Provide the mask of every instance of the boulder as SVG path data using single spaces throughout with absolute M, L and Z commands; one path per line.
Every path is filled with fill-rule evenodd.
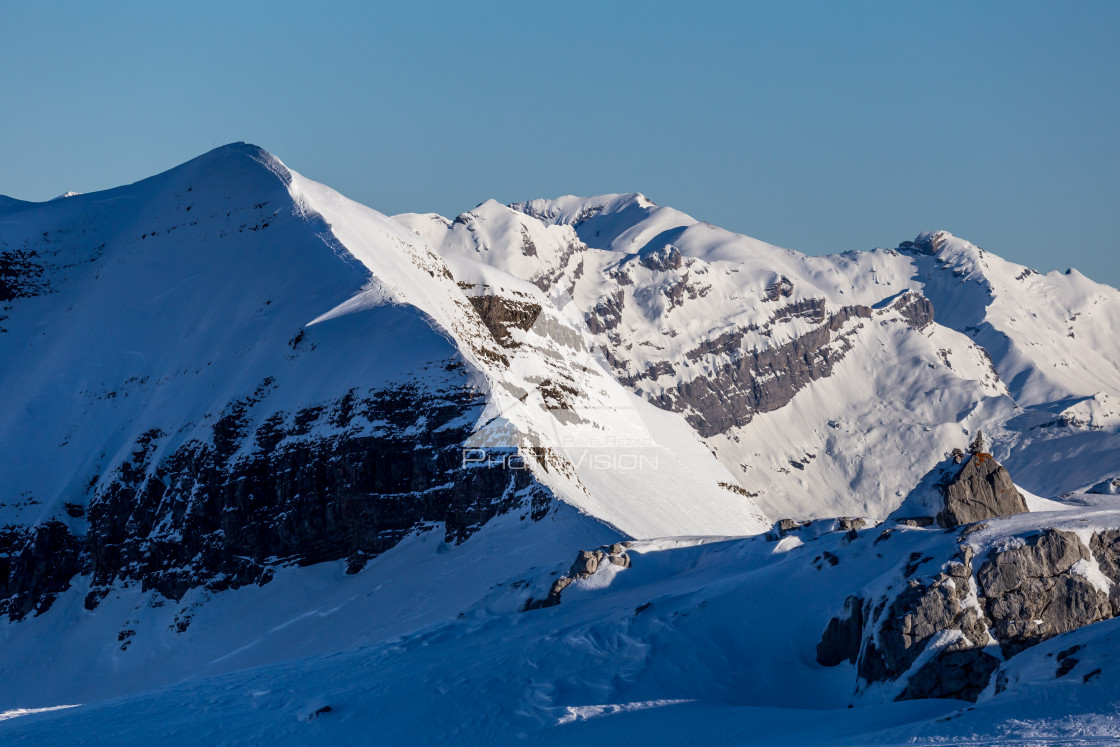
M 986 453 L 976 453 L 969 456 L 955 476 L 942 486 L 943 506 L 936 516 L 937 523 L 945 529 L 993 518 L 1029 512 L 1026 502 L 1013 483 L 1007 470 Z

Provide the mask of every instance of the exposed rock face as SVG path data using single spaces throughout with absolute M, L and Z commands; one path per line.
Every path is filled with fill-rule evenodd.
M 589 330 L 595 334 L 603 334 L 616 328 L 622 322 L 622 310 L 625 304 L 625 292 L 621 289 L 616 289 L 613 293 L 603 298 L 586 316 L 586 323 Z
M 987 629 L 977 605 L 965 604 L 970 592 L 968 570 L 959 563 L 950 568 L 951 573 L 942 573 L 929 580 L 910 579 L 906 588 L 886 607 L 878 607 L 872 621 L 878 625 L 877 642 L 869 642 L 859 662 L 859 675 L 870 682 L 893 679 L 910 668 L 936 635 L 948 631 L 956 631 L 955 641 L 941 650 L 941 654 L 982 646 L 988 642 Z
M 944 506 L 935 519 L 941 527 L 949 528 L 997 517 L 1029 512 L 1025 500 L 1015 487 L 1007 470 L 996 462 L 989 453 L 977 453 L 970 456 L 958 473 L 943 486 Z
M 918 236 L 912 241 L 902 241 L 898 247 L 899 251 L 910 251 L 922 254 L 935 255 L 947 242 L 951 237 L 948 231 L 930 231 L 924 232 Z
M 987 600 L 986 608 L 1004 652 L 1009 655 L 1050 637 L 1111 617 L 1112 609 L 1107 596 L 1096 588 L 1088 578 L 1075 572 L 1076 565 L 1089 562 L 1091 558 L 1088 548 L 1072 533 L 1047 529 L 1039 535 L 1027 539 L 1023 545 L 993 553 L 979 571 L 978 580 L 983 594 Z
M 775 311 L 768 325 L 794 318 L 811 319 L 819 325 L 814 329 L 785 343 L 759 350 L 741 350 L 744 332 L 737 330 L 703 342 L 687 354 L 688 360 L 697 361 L 709 354 L 728 355 L 731 360 L 715 366 L 711 374 L 686 381 L 653 397 L 650 402 L 665 409 L 681 412 L 702 437 L 710 437 L 750 422 L 756 414 L 775 410 L 789 403 L 796 393 L 813 381 L 828 376 L 850 347 L 847 338 L 851 332 L 842 329 L 849 320 L 871 317 L 871 309 L 863 306 L 844 307 L 831 315 L 825 311 L 823 299 L 811 299 L 794 303 Z M 653 366 L 637 375 L 618 371 L 623 385 L 634 387 L 644 379 L 656 379 L 659 375 L 676 373 L 672 365 Z
M 765 287 L 764 292 L 765 300 L 773 302 L 780 300 L 781 297 L 788 297 L 792 294 L 793 288 L 793 284 L 790 279 L 783 275 L 781 277 Z
M 902 295 L 890 308 L 900 314 L 915 330 L 922 330 L 934 322 L 934 308 L 932 302 L 922 294 L 914 291 L 910 291 Z
M 905 690 L 899 695 L 898 700 L 937 698 L 957 699 L 975 702 L 990 680 L 992 673 L 999 667 L 1000 659 L 981 649 L 963 649 L 938 653 L 933 659 L 912 675 Z
M 845 661 L 855 664 L 861 650 L 864 626 L 869 613 L 864 601 L 857 596 L 849 596 L 845 602 L 844 615 L 831 619 L 816 649 L 816 660 L 824 666 L 835 666 Z
M 1100 569 L 1112 583 L 1109 597 L 1113 616 L 1120 615 L 1120 530 L 1106 530 L 1093 536 L 1090 548 L 1093 555 L 1097 561 Z
M 10 248 L 0 240 L 0 302 L 8 301 L 17 298 L 34 296 L 49 291 L 49 284 L 44 278 L 45 268 L 37 250 L 27 248 L 19 249 Z
M 681 269 L 683 258 L 680 250 L 670 244 L 659 249 L 645 253 L 641 256 L 639 261 L 641 265 L 653 271 L 664 272 Z
M 138 583 L 174 600 L 198 585 L 215 591 L 269 581 L 275 564 L 309 564 L 345 558 L 352 573 L 417 529 L 440 524 L 447 542 L 461 542 L 494 516 L 520 509 L 537 521 L 547 513 L 552 495 L 526 470 L 463 463 L 462 446 L 471 428 L 462 414 L 480 403 L 470 390 L 439 393 L 406 386 L 307 408 L 293 415 L 278 412 L 254 430 L 249 427 L 253 398 L 234 403 L 214 425 L 211 442 L 190 441 L 157 459 L 164 432 L 148 431 L 135 442 L 132 457 L 100 484 L 89 506 L 85 536 L 76 536 L 58 521 L 29 529 L 11 528 L 0 531 L 0 608 L 15 620 L 33 611 L 42 612 L 78 572 L 92 575 L 86 606 L 92 610 L 116 583 Z M 347 435 L 373 423 L 380 424 L 375 433 Z M 336 435 L 311 435 L 316 424 Z M 428 428 L 410 428 L 420 416 Z
M 845 661 L 857 664 L 858 677 L 869 683 L 894 681 L 911 671 L 923 652 L 937 641 L 937 652 L 910 675 L 897 699 L 954 698 L 974 701 L 986 686 L 993 671 L 998 667 L 999 659 L 985 649 L 989 641 L 988 626 L 979 605 L 971 595 L 971 570 L 967 562 L 950 562 L 946 571 L 925 579 L 910 579 L 904 589 L 892 598 L 882 598 L 876 604 L 857 596 L 848 597 L 843 614 L 830 621 L 817 648 L 817 661 L 831 667 Z M 920 558 L 913 563 L 929 562 L 933 558 Z
M 33 612 L 40 614 L 49 608 L 58 594 L 69 588 L 71 578 L 82 570 L 81 543 L 61 522 L 51 521 L 32 527 L 7 527 L 0 530 L 0 615 L 8 615 L 11 620 L 18 620 Z
M 509 330 L 513 328 L 523 330 L 529 330 L 537 320 L 542 308 L 536 303 L 508 298 L 495 294 L 470 296 L 469 300 L 481 317 L 483 321 L 498 343 L 507 348 L 515 348 L 519 345 L 512 339 Z
M 1120 529 L 1094 533 L 1088 546 L 1073 532 L 1047 529 L 1040 532 L 1011 538 L 985 552 L 982 563 L 974 563 L 973 547 L 962 543 L 956 555 L 932 575 L 912 577 L 922 566 L 939 563 L 936 557 L 913 552 L 903 572 L 908 579 L 902 589 L 875 599 L 853 594 L 846 600 L 842 614 L 830 620 L 817 647 L 817 662 L 829 667 L 848 661 L 856 664 L 859 680 L 868 683 L 901 681 L 904 685 L 896 698 L 954 698 L 975 701 L 1003 660 L 1046 639 L 1114 616 L 1116 608 L 1095 572 L 1096 564 L 1108 579 L 1120 579 Z M 936 653 L 920 661 L 922 653 L 934 645 Z M 969 535 L 963 532 L 958 541 L 964 543 Z

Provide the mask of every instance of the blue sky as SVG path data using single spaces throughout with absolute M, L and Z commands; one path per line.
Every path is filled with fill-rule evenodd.
M 90 191 L 142 179 L 226 142 L 247 140 L 272 151 L 293 168 L 385 213 L 409 211 L 455 214 L 491 197 L 505 202 L 541 196 L 636 191 L 713 223 L 810 254 L 894 245 L 926 229 L 945 228 L 1010 259 L 1044 270 L 1075 266 L 1094 278 L 1120 286 L 1116 217 L 1120 210 L 1120 3 L 748 3 L 328 3 L 4 3 L 0 41 L 0 194 L 39 201 L 67 190 Z

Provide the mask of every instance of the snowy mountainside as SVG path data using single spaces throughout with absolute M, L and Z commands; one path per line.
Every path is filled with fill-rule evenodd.
M 1106 555 L 1091 539 L 1120 521 L 1114 501 L 1004 519 L 961 536 L 934 528 L 899 527 L 836 531 L 834 524 L 801 527 L 791 533 L 729 540 L 686 538 L 629 542 L 626 565 L 606 564 L 565 588 L 560 605 L 526 611 L 524 603 L 566 569 L 565 561 L 516 572 L 493 586 L 459 616 L 370 646 L 189 681 L 139 695 L 0 721 L 0 733 L 9 744 L 57 744 L 68 734 L 112 735 L 120 743 L 191 743 L 204 733 L 225 744 L 263 738 L 282 744 L 363 741 L 372 733 L 387 741 L 457 739 L 466 741 L 556 743 L 648 740 L 654 743 L 831 744 L 1055 743 L 1108 744 L 1120 735 L 1115 718 L 1118 626 L 1115 618 L 1062 633 L 1002 658 L 997 641 L 975 652 L 995 661 L 987 683 L 966 702 L 960 699 L 899 698 L 935 658 L 952 656 L 952 636 L 927 636 L 928 647 L 907 661 L 908 677 L 863 681 L 861 665 L 843 659 L 821 663 L 814 656 L 854 591 L 896 604 L 937 577 L 962 581 L 964 611 L 992 602 L 976 597 L 999 555 L 1038 540 L 1039 526 L 1090 542 L 1103 569 Z M 1085 569 L 1075 564 L 1064 576 L 1090 594 L 1103 595 Z
M 293 568 L 341 562 L 350 575 L 404 540 L 433 531 L 449 546 L 467 542 L 499 517 L 566 526 L 546 534 L 561 546 L 572 531 L 596 540 L 683 534 L 756 534 L 770 524 L 681 419 L 638 400 L 608 375 L 564 316 L 549 311 L 503 344 L 432 247 L 399 224 L 291 171 L 259 147 L 240 144 L 218 149 L 170 171 L 126 187 L 37 204 L 6 200 L 0 208 L 0 379 L 8 404 L 0 413 L 0 610 L 3 614 L 5 700 L 35 692 L 22 673 L 49 629 L 53 648 L 71 651 L 90 683 L 103 683 L 112 672 L 148 672 L 153 652 L 181 646 L 186 669 L 167 668 L 120 682 L 153 685 L 191 674 L 190 630 L 201 600 L 248 587 L 268 589 Z M 264 616 L 239 639 L 200 633 L 214 659 L 232 663 L 234 651 L 285 620 Z M 438 583 L 429 593 L 458 598 Z
M 236 143 L 131 186 L 40 203 L 0 200 L 0 573 L 0 739 L 6 743 L 184 743 L 432 741 L 875 743 L 1115 738 L 1116 615 L 1120 615 L 1120 342 L 1120 294 L 1074 273 L 1035 274 L 944 232 L 922 234 L 896 248 L 812 258 L 712 226 L 635 194 L 481 205 L 452 219 L 430 214 L 382 215 L 296 173 L 259 147 Z M 958 505 L 978 506 L 979 521 L 957 527 Z M 987 438 L 952 456 L 981 427 Z
M 927 469 L 966 434 L 981 426 L 996 435 L 996 451 L 1040 495 L 1081 490 L 1119 471 L 1116 410 L 1120 348 L 1110 331 L 1120 320 L 1120 293 L 1074 273 L 1042 275 L 1002 260 L 944 232 L 924 234 L 893 249 L 812 258 L 709 225 L 636 194 L 605 196 L 533 201 L 504 206 L 490 200 L 450 221 L 436 216 L 402 215 L 395 218 L 429 240 L 459 274 L 481 261 L 538 285 L 563 305 L 573 305 L 615 376 L 642 398 L 684 415 L 739 483 L 770 516 L 887 515 Z M 1063 471 L 1038 468 L 1049 458 L 1063 458 Z

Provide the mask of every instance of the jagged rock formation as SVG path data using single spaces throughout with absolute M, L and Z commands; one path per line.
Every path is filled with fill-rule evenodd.
M 549 589 L 547 596 L 541 599 L 528 598 L 525 602 L 522 610 L 527 611 L 555 606 L 561 603 L 561 594 L 572 582 L 588 578 L 596 573 L 606 563 L 623 568 L 630 568 L 631 560 L 626 550 L 632 545 L 629 541 L 602 547 L 593 551 L 580 551 L 568 572 L 556 579 Z
M 436 394 L 411 386 L 308 408 L 290 416 L 279 412 L 251 431 L 246 406 L 232 408 L 214 424 L 212 442 L 190 441 L 159 459 L 154 456 L 166 434 L 151 430 L 136 440 L 130 459 L 100 483 L 87 512 L 85 531 L 75 534 L 59 521 L 28 529 L 7 528 L 0 535 L 0 613 L 18 619 L 33 611 L 41 614 L 79 572 L 92 575 L 85 606 L 92 610 L 115 584 L 137 583 L 175 601 L 199 585 L 214 591 L 270 581 L 274 566 L 346 559 L 351 573 L 419 528 L 440 525 L 446 542 L 461 543 L 494 516 L 520 509 L 535 521 L 547 514 L 552 495 L 527 471 L 464 463 L 461 450 L 471 432 L 462 415 L 481 405 L 469 390 Z M 370 422 L 382 424 L 378 434 L 307 437 L 319 420 L 344 434 L 368 430 Z M 420 416 L 430 428 L 417 432 L 414 425 Z
M 981 452 L 972 454 L 961 470 L 944 485 L 944 508 L 936 514 L 936 520 L 941 527 L 949 528 L 997 517 L 1029 512 L 1025 501 L 1014 485 L 1007 470 L 996 462 L 990 455 Z
M 899 682 L 896 699 L 951 698 L 975 701 L 1003 661 L 1049 638 L 1113 617 L 1120 609 L 1107 591 L 1120 581 L 1119 530 L 1092 532 L 1088 545 L 1070 530 L 1045 529 L 1003 539 L 976 556 L 973 543 L 978 532 L 963 532 L 952 558 L 915 552 L 904 570 L 902 589 L 875 597 L 850 595 L 841 614 L 830 620 L 817 647 L 817 661 L 826 667 L 852 662 L 862 684 Z M 918 569 L 930 565 L 944 569 L 934 573 L 915 574 Z
M 1046 530 L 1041 533 L 1027 538 L 1018 546 L 992 552 L 979 570 L 977 578 L 995 636 L 1007 656 L 1053 636 L 1111 617 L 1114 613 L 1107 594 L 1100 590 L 1089 577 L 1094 557 L 1089 548 L 1072 532 Z M 1095 533 L 1090 543 L 1104 551 L 1115 532 L 1110 532 L 1105 537 Z M 1106 551 L 1099 553 L 1106 563 L 1115 558 L 1115 554 Z
M 1029 508 L 1007 470 L 988 453 L 974 449 L 982 448 L 982 436 L 978 435 L 978 443 L 974 440 L 968 455 L 956 448 L 950 456 L 927 473 L 892 516 L 897 521 L 909 521 L 920 525 L 924 520 L 948 529 L 993 518 L 1029 512 Z

